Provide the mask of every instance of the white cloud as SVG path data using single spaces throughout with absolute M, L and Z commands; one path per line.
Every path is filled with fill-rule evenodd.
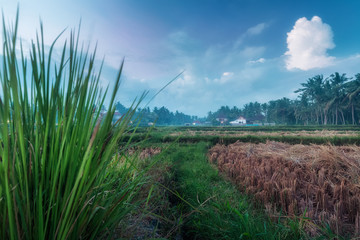
M 193 75 L 194 74 L 189 71 L 186 71 L 180 76 L 172 83 L 167 87 L 172 94 L 177 97 L 182 96 L 190 89 L 196 86 L 196 82 Z
M 263 30 L 268 26 L 264 23 L 259 23 L 261 24 L 257 24 L 257 25 L 252 27 L 248 29 L 246 33 L 249 35 L 257 35 L 263 32 Z
M 253 64 L 260 63 L 264 63 L 265 62 L 265 58 L 258 58 L 260 59 L 248 61 L 248 63 Z
M 287 56 L 286 61 L 286 66 L 288 70 L 295 69 L 308 70 L 314 68 L 321 68 L 329 66 L 333 64 L 335 57 L 328 56 L 327 50 L 335 47 L 333 40 L 333 34 L 331 28 L 328 24 L 323 23 L 320 17 L 315 16 L 310 20 L 308 20 L 304 17 L 297 20 L 292 30 L 288 34 L 287 40 L 288 50 L 285 54 Z
M 226 77 L 231 76 L 229 77 L 233 76 L 233 73 L 232 72 L 225 72 L 221 75 L 224 77 Z
M 261 56 L 265 52 L 266 48 L 263 46 L 259 46 L 257 47 L 247 47 L 240 51 L 240 55 L 244 57 L 246 59 L 256 58 Z
M 214 82 L 217 83 L 223 84 L 228 82 L 233 78 L 234 74 L 233 72 L 223 72 L 220 78 L 216 78 L 215 77 Z
M 236 49 L 241 45 L 242 45 L 245 39 L 251 36 L 259 35 L 270 25 L 267 23 L 260 23 L 256 25 L 247 29 L 246 32 L 241 35 L 234 43 L 233 48 Z

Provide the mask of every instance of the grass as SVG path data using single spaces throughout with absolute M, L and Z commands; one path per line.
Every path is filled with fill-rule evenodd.
M 161 153 L 159 147 L 155 148 L 152 147 L 146 148 L 143 144 L 140 149 L 136 150 L 132 149 L 128 152 L 134 152 L 139 158 L 141 160 L 136 162 L 138 169 L 147 169 L 144 172 L 144 182 L 139 191 L 129 204 L 132 204 L 134 207 L 125 217 L 121 219 L 111 235 L 111 239 L 146 239 L 161 238 L 162 236 L 166 236 L 166 225 L 169 221 L 170 211 L 168 197 L 168 193 L 162 186 L 167 184 L 168 180 L 167 176 L 169 172 L 169 162 L 163 161 L 157 161 L 158 157 Z
M 0 239 L 95 239 L 109 235 L 114 227 L 132 208 L 129 204 L 142 184 L 143 180 L 142 173 L 134 171 L 133 164 L 124 164 L 117 168 L 109 168 L 114 161 L 120 161 L 117 152 L 119 141 L 129 129 L 129 124 L 136 108 L 136 103 L 118 123 L 112 124 L 112 119 L 115 111 L 114 102 L 119 86 L 123 63 L 121 64 L 112 92 L 105 91 L 104 95 L 99 94 L 99 82 L 101 70 L 95 73 L 95 63 L 96 49 L 92 53 L 79 46 L 79 33 L 71 32 L 70 37 L 62 47 L 61 57 L 57 62 L 52 59 L 56 39 L 47 52 L 43 41 L 44 37 L 41 24 L 40 33 L 32 43 L 29 58 L 24 55 L 22 45 L 17 42 L 18 16 L 15 23 L 9 28 L 3 19 L 3 58 L 0 70 L 1 82 L 0 109 L 0 220 Z M 100 117 L 100 108 L 104 103 L 106 94 L 111 95 L 107 116 Z M 20 45 L 20 56 L 17 49 Z
M 289 219 L 285 221 L 279 219 L 275 222 L 265 215 L 263 210 L 258 208 L 253 205 L 251 199 L 241 194 L 230 182 L 226 180 L 219 174 L 217 170 L 208 163 L 206 155 L 209 145 L 210 144 L 202 142 L 195 144 L 180 144 L 170 149 L 164 157 L 173 162 L 173 178 L 172 191 L 174 194 L 172 199 L 173 205 L 177 212 L 178 218 L 178 222 L 181 226 L 181 234 L 184 239 L 305 239 L 308 237 L 303 228 L 302 218 L 293 220 Z
M 286 131 L 290 131 L 294 132 L 301 131 L 320 131 L 324 130 L 335 131 L 360 131 L 359 126 L 355 125 L 310 125 L 306 126 L 300 125 L 277 125 L 275 126 L 219 126 L 215 127 L 211 126 L 172 126 L 156 127 L 154 130 L 177 132 L 181 132 L 189 130 L 192 131 L 216 131 L 223 132 L 221 131 L 248 132 L 265 132 Z
M 190 136 L 184 135 L 174 136 L 170 135 L 171 131 L 169 130 L 161 129 L 149 134 L 137 133 L 130 138 L 134 141 L 142 141 L 147 135 L 152 143 L 157 143 L 161 142 L 166 143 L 177 141 L 184 143 L 188 143 L 209 142 L 214 145 L 218 143 L 227 145 L 234 143 L 238 141 L 242 142 L 257 143 L 265 143 L 268 141 L 274 141 L 287 143 L 292 144 L 303 144 L 307 145 L 314 144 L 330 144 L 338 146 L 345 145 L 360 145 L 360 136 L 339 136 L 335 135 L 331 136 L 304 136 L 280 135 L 255 135 L 250 132 L 246 135 L 236 136 L 220 136 L 215 134 L 213 135 L 198 135 Z M 125 136 L 122 140 L 126 142 L 131 136 Z
M 62 47 L 60 58 L 56 62 L 52 57 L 57 38 L 47 51 L 44 44 L 42 26 L 40 32 L 32 43 L 29 57 L 25 57 L 22 45 L 17 42 L 18 16 L 12 27 L 8 27 L 3 19 L 3 57 L 0 72 L 1 93 L 0 98 L 0 223 L 0 239 L 94 239 L 113 238 L 119 231 L 126 232 L 131 228 L 137 230 L 132 218 L 139 215 L 155 219 L 160 225 L 165 237 L 193 239 L 305 239 L 309 237 L 305 232 L 303 223 L 308 220 L 302 216 L 292 219 L 270 219 L 261 208 L 254 206 L 252 199 L 243 195 L 212 166 L 208 164 L 206 154 L 209 147 L 216 143 L 231 143 L 236 141 L 261 142 L 268 140 L 287 141 L 293 143 L 326 143 L 330 141 L 335 144 L 359 143 L 358 137 L 308 138 L 293 136 L 252 136 L 251 131 L 274 131 L 274 128 L 265 127 L 255 128 L 197 128 L 203 131 L 248 131 L 249 135 L 237 137 L 202 136 L 196 132 L 194 136 L 180 137 L 167 135 L 171 131 L 181 131 L 195 128 L 155 128 L 153 133 L 148 134 L 146 129 L 138 129 L 130 125 L 142 96 L 118 122 L 112 123 L 115 110 L 114 101 L 119 88 L 123 62 L 120 67 L 112 92 L 99 93 L 99 85 L 101 70 L 95 71 L 96 48 L 92 53 L 80 46 L 78 33 L 72 31 L 68 40 Z M 138 161 L 139 153 L 129 157 L 127 151 L 134 146 L 158 146 L 176 140 L 180 142 L 172 145 L 159 158 L 159 162 L 152 162 L 145 165 Z M 312 127 L 307 127 L 308 131 L 323 129 L 359 130 L 355 127 Z M 106 93 L 111 96 L 106 116 L 101 116 L 100 107 L 104 104 Z M 276 127 L 277 130 L 300 131 L 299 127 Z M 148 237 L 158 237 L 158 224 Z M 144 144 L 147 135 L 150 140 Z

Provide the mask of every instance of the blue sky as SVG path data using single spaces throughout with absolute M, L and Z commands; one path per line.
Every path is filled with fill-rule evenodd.
M 188 114 L 204 116 L 210 111 L 214 111 L 223 105 L 242 107 L 246 103 L 253 101 L 265 102 L 283 97 L 296 98 L 295 90 L 310 77 L 320 74 L 327 76 L 334 72 L 347 73 L 349 77 L 360 72 L 360 1 L 353 0 L 343 1 L 325 0 L 312 1 L 246 0 L 118 0 L 96 1 L 92 0 L 64 1 L 19 1 L 20 9 L 20 24 L 19 33 L 24 43 L 34 38 L 39 25 L 39 17 L 44 23 L 45 40 L 48 45 L 65 28 L 76 28 L 81 17 L 82 21 L 82 41 L 94 45 L 97 41 L 99 61 L 105 55 L 105 67 L 101 80 L 104 87 L 112 84 L 121 61 L 125 56 L 125 66 L 122 88 L 116 99 L 128 105 L 146 89 L 152 95 L 180 72 L 185 72 L 153 100 L 150 106 L 165 106 L 173 111 L 178 110 Z M 6 19 L 13 20 L 16 12 L 17 1 L 0 1 Z M 64 35 L 68 36 L 69 30 Z

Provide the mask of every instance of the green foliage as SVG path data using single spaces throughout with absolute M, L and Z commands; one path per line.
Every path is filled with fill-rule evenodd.
M 249 198 L 240 194 L 232 184 L 222 178 L 217 171 L 207 162 L 206 153 L 209 145 L 203 142 L 190 145 L 179 145 L 170 150 L 167 156 L 175 164 L 173 168 L 174 174 L 174 189 L 178 194 L 176 203 L 181 221 L 178 222 L 183 223 L 182 234 L 185 239 L 305 239 L 308 237 L 305 233 L 302 225 L 300 224 L 301 218 L 289 221 L 283 221 L 273 222 L 259 209 L 254 208 Z
M 231 121 L 243 115 L 249 122 L 262 122 L 292 125 L 296 124 L 299 125 L 343 125 L 347 124 L 358 125 L 360 122 L 360 74 L 356 74 L 354 78 L 350 78 L 343 74 L 336 72 L 325 79 L 323 75 L 316 75 L 300 85 L 303 87 L 294 92 L 300 94 L 297 100 L 292 100 L 285 98 L 274 100 L 261 104 L 257 102 L 252 102 L 245 104 L 242 110 L 234 106 L 231 110 L 228 106 L 223 106 L 214 113 L 210 112 L 208 114 L 207 120 L 214 123 L 217 117 L 226 117 Z
M 129 110 L 129 109 L 124 106 L 124 105 L 119 102 L 116 102 L 115 104 L 115 108 L 119 113 L 123 115 L 127 113 Z
M 156 116 L 156 125 L 161 126 L 175 125 L 179 125 L 192 124 L 195 120 L 199 119 L 195 116 L 191 116 L 177 111 L 174 113 L 169 110 L 165 107 L 163 107 L 159 108 L 155 107 L 152 113 Z
M 229 126 L 219 127 L 206 126 L 192 127 L 171 127 L 165 128 L 161 127 L 153 129 L 163 132 L 180 132 L 189 130 L 196 131 L 209 131 L 220 132 L 224 131 L 247 132 L 274 132 L 287 131 L 291 132 L 310 131 L 320 131 L 324 130 L 343 131 L 360 131 L 360 129 L 358 126 L 348 125 L 309 125 L 305 126 L 299 125 L 277 125 L 275 126 L 249 126 L 233 127 Z M 138 133 L 141 129 L 137 131 Z
M 133 119 L 139 118 L 140 122 L 139 126 L 146 126 L 154 124 L 156 122 L 156 126 L 182 126 L 186 124 L 191 124 L 195 121 L 199 119 L 198 117 L 194 116 L 187 115 L 181 112 L 177 111 L 175 113 L 170 111 L 170 110 L 163 106 L 162 108 L 155 107 L 152 112 L 148 106 L 142 109 L 138 108 L 136 113 L 133 117 Z M 116 110 L 121 114 L 127 113 L 128 109 L 118 101 L 115 105 Z
M 220 125 L 220 122 L 215 119 L 219 118 L 226 118 L 230 121 L 237 119 L 239 116 L 243 114 L 243 113 L 241 110 L 234 106 L 234 107 L 230 109 L 229 106 L 223 106 L 215 112 L 211 112 L 211 111 L 208 113 L 207 120 L 208 121 L 212 123 L 212 125 Z
M 339 146 L 342 145 L 360 145 L 360 136 L 329 136 L 325 137 L 321 136 L 302 136 L 301 131 L 319 131 L 323 130 L 342 131 L 350 131 L 359 132 L 360 130 L 357 126 L 343 126 L 329 125 L 327 126 L 292 126 L 256 127 L 162 127 L 154 128 L 150 134 L 146 134 L 147 128 L 142 128 L 138 129 L 136 134 L 131 136 L 132 140 L 136 142 L 142 141 L 145 139 L 153 143 L 163 143 L 176 141 L 184 143 L 189 143 L 208 142 L 214 145 L 218 143 L 223 144 L 229 144 L 237 142 L 235 141 L 257 143 L 264 143 L 267 141 L 275 141 L 293 144 L 303 144 L 307 145 L 312 144 L 330 144 Z M 289 132 L 300 133 L 297 135 L 283 135 L 282 132 Z M 239 136 L 231 136 L 230 131 L 234 134 L 244 132 L 247 134 Z M 270 135 L 255 135 L 258 132 L 269 132 Z M 214 134 L 208 135 L 200 135 L 199 132 L 211 132 Z M 196 135 L 186 135 L 187 130 L 191 130 Z M 125 142 L 130 139 L 130 136 L 123 136 L 125 137 L 121 140 Z M 276 135 L 270 134 L 272 132 L 280 132 Z M 220 134 L 225 134 L 229 134 L 225 136 L 220 136 Z
M 99 84 L 100 74 L 94 72 L 95 53 L 79 50 L 79 40 L 75 33 L 71 32 L 69 41 L 63 46 L 59 61 L 55 63 L 52 58 L 56 39 L 47 52 L 44 47 L 42 24 L 40 34 L 32 44 L 30 52 L 30 60 L 25 57 L 21 44 L 20 58 L 18 58 L 17 31 L 18 19 L 9 31 L 3 20 L 3 59 L 0 71 L 1 79 L 0 110 L 0 239 L 94 239 L 108 233 L 117 222 L 131 209 L 128 204 L 142 182 L 141 174 L 134 174 L 133 164 L 124 164 L 112 169 L 112 163 L 121 161 L 120 156 L 116 155 L 117 143 L 128 130 L 128 126 L 134 112 L 133 107 L 123 116 L 122 120 L 113 125 L 112 120 L 115 111 L 114 100 L 119 88 L 122 64 L 118 74 L 108 107 L 109 112 L 101 118 L 100 111 L 106 97 L 99 94 Z

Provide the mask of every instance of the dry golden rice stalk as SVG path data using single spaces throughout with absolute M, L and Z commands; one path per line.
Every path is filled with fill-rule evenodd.
M 242 189 L 246 189 L 246 193 L 254 195 L 259 201 L 264 202 L 269 210 L 271 206 L 275 206 L 291 216 L 300 215 L 306 210 L 306 216 L 316 222 L 322 221 L 329 223 L 334 232 L 339 233 L 350 231 L 355 234 L 359 234 L 360 196 L 360 146 L 343 146 L 339 147 L 328 145 L 291 145 L 284 143 L 270 142 L 257 144 L 237 142 L 227 146 L 217 144 L 209 152 L 209 161 L 217 165 L 219 169 L 228 175 Z

